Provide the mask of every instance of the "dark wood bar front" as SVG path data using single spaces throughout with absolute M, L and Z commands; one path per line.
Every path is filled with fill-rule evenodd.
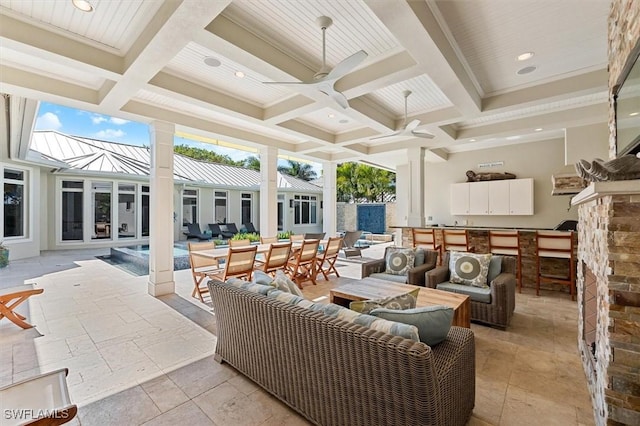
M 535 289 L 536 283 L 536 229 L 490 228 L 456 227 L 424 227 L 428 229 L 434 229 L 436 238 L 437 244 L 443 244 L 443 231 L 446 229 L 467 229 L 469 236 L 469 245 L 475 247 L 475 253 L 489 253 L 489 230 L 517 230 L 520 234 L 520 244 L 522 268 L 522 288 L 528 288 Z M 568 263 L 565 259 L 541 258 L 545 270 L 550 272 L 557 271 L 559 276 L 566 274 Z M 412 227 L 394 226 L 390 228 L 402 230 L 402 246 L 407 247 L 413 246 Z M 557 284 L 542 284 L 541 289 L 560 291 L 568 293 L 569 291 L 567 285 Z M 577 241 L 577 233 L 573 232 L 573 236 Z

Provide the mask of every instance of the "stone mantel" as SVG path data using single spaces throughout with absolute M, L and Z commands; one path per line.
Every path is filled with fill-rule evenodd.
M 623 181 L 597 182 L 593 182 L 586 188 L 571 199 L 571 205 L 574 206 L 582 204 L 592 200 L 606 196 L 621 195 L 632 195 L 636 194 L 640 195 L 640 180 L 625 180 Z

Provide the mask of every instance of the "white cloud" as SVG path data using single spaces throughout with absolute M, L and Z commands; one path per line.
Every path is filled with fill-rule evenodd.
M 119 129 L 105 129 L 100 131 L 99 131 L 94 134 L 94 137 L 98 139 L 107 139 L 120 138 L 127 134 L 123 131 Z
M 127 120 L 115 117 L 111 117 L 110 120 L 111 123 L 117 125 L 123 125 L 129 122 L 129 120 Z
M 107 121 L 107 118 L 103 116 L 98 114 L 95 114 L 91 116 L 91 120 L 94 125 L 100 124 L 101 123 Z
M 57 115 L 51 112 L 47 112 L 37 118 L 35 126 L 36 130 L 58 130 L 62 128 L 62 124 L 59 119 Z

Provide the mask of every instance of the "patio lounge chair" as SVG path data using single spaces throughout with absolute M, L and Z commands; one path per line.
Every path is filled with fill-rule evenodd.
M 244 228 L 245 228 L 247 233 L 253 233 L 258 234 L 260 233 L 258 229 L 257 231 L 252 222 L 246 222 L 248 223 L 243 223 Z
M 188 232 L 184 232 L 183 234 L 187 236 L 187 239 L 193 238 L 197 238 L 199 240 L 205 241 L 211 239 L 211 236 L 202 233 L 200 227 L 198 223 L 194 223 L 190 224 L 187 224 Z
M 235 223 L 225 223 L 220 225 L 222 232 L 223 237 L 228 239 L 239 233 L 239 231 L 236 226 Z
M 362 231 L 346 231 L 343 238 L 343 244 L 342 249 L 344 253 L 345 257 L 359 256 L 362 257 L 361 248 L 356 246 L 358 240 L 362 233 Z
M 322 232 L 323 233 L 305 233 L 304 235 L 304 239 L 306 240 L 311 239 L 315 239 L 322 240 L 325 236 L 326 233 Z
M 219 224 L 213 224 L 209 223 L 208 226 L 212 234 L 212 238 L 222 238 L 223 236 L 223 232 Z

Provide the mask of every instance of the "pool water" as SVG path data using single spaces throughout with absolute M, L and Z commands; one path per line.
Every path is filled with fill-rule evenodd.
M 139 275 L 147 275 L 149 272 L 149 245 L 135 245 L 137 246 L 119 247 L 110 248 L 110 260 L 116 264 L 120 264 L 129 270 Z M 174 256 L 174 270 L 190 269 L 188 250 L 184 244 L 174 244 L 173 254 Z

